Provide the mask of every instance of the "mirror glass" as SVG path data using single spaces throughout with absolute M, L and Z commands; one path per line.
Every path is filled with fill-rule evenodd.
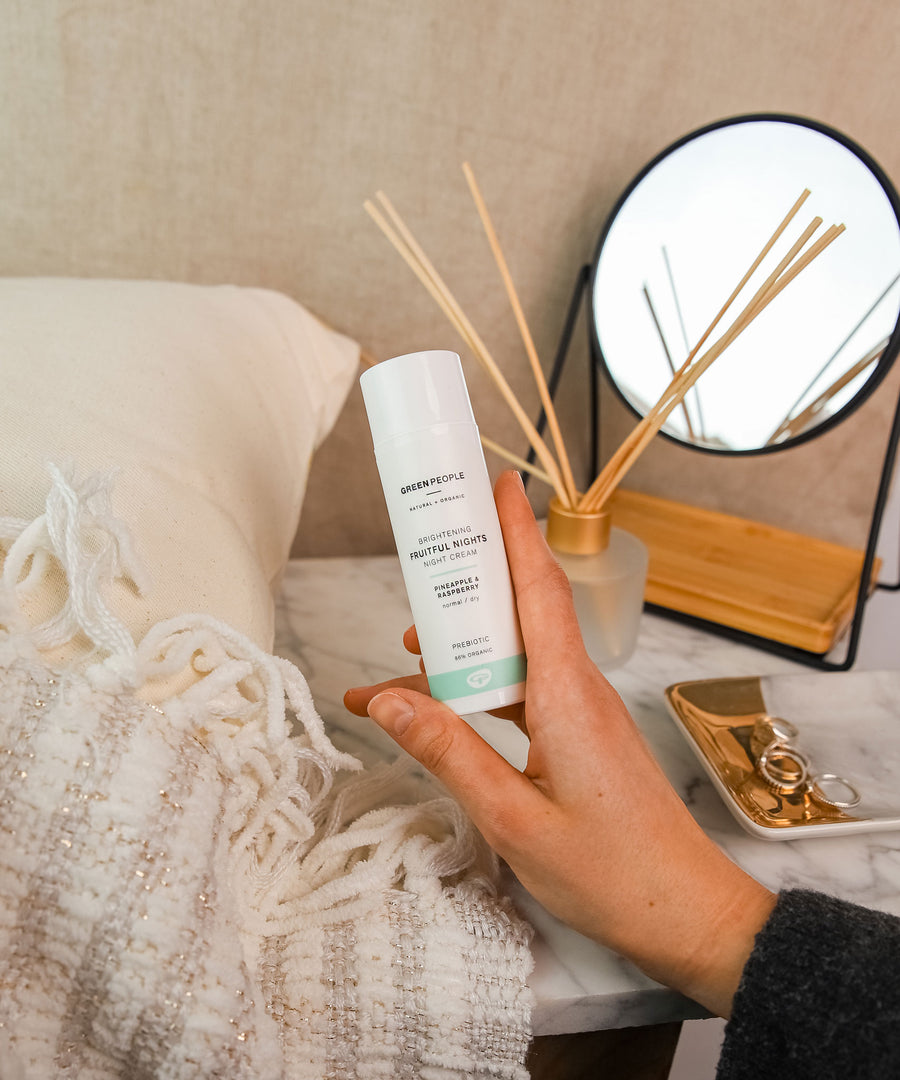
M 624 401 L 641 416 L 653 405 L 805 187 L 812 193 L 709 340 L 710 345 L 729 326 L 764 279 L 816 215 L 824 220 L 817 237 L 831 224 L 845 224 L 846 230 L 761 313 L 709 368 L 666 422 L 665 435 L 707 450 L 756 453 L 802 441 L 842 418 L 879 383 L 895 354 L 900 302 L 900 237 L 896 193 L 878 168 L 858 146 L 825 127 L 792 117 L 749 117 L 733 119 L 692 134 L 656 158 L 627 189 L 601 236 L 593 266 L 591 296 L 594 343 L 609 376 Z

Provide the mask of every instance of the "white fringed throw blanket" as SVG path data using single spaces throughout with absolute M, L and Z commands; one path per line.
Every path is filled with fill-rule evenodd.
M 110 478 L 75 479 L 55 468 L 45 514 L 33 522 L 0 518 L 0 554 L 5 553 L 0 591 L 0 1078 L 238 1078 L 523 1077 L 529 1033 L 529 932 L 496 890 L 496 862 L 452 799 L 429 796 L 400 768 L 364 771 L 357 759 L 332 747 L 300 671 L 210 617 L 186 615 L 158 625 L 137 645 L 103 601 L 104 583 L 119 575 L 142 582 L 125 530 L 110 514 Z M 69 583 L 66 604 L 38 626 L 27 625 L 17 599 L 60 571 Z M 53 663 L 54 650 L 79 645 L 79 662 Z

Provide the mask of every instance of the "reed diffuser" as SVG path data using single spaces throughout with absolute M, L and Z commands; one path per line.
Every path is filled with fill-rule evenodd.
M 491 219 L 470 164 L 465 163 L 463 171 L 512 309 L 545 415 L 553 449 L 535 428 L 479 334 L 384 192 L 364 203 L 365 209 L 431 295 L 489 376 L 514 414 L 538 461 L 534 465 L 482 435 L 483 447 L 552 487 L 546 529 L 547 539 L 572 583 L 579 623 L 590 655 L 601 669 L 607 670 L 625 661 L 635 646 L 647 571 L 647 550 L 638 539 L 610 525 L 609 501 L 622 480 L 698 379 L 784 288 L 844 230 L 844 225 L 831 226 L 813 240 L 823 222 L 819 216 L 814 218 L 717 339 L 708 342 L 808 198 L 810 191 L 805 189 L 781 221 L 679 368 L 658 400 L 625 439 L 584 492 L 577 490 L 558 419 L 524 313 Z

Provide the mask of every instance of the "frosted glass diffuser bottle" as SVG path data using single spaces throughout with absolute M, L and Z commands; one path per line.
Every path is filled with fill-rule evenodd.
M 610 512 L 582 513 L 566 510 L 554 497 L 549 504 L 546 534 L 548 543 L 566 573 L 572 587 L 578 620 L 588 653 L 601 670 L 606 671 L 623 664 L 634 651 L 642 609 L 649 555 L 644 544 L 631 534 L 610 525 Z

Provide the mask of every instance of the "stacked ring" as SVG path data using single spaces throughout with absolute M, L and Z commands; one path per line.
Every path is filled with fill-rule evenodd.
M 765 715 L 755 721 L 751 736 L 751 751 L 756 755 L 756 769 L 770 790 L 782 795 L 807 794 L 821 805 L 840 810 L 853 809 L 860 801 L 860 794 L 848 780 L 833 773 L 822 773 L 811 775 L 810 759 L 790 742 L 799 733 L 794 725 L 780 717 Z M 827 788 L 842 788 L 841 797 L 828 793 Z
M 779 794 L 794 794 L 809 787 L 809 772 L 810 764 L 807 757 L 788 743 L 773 740 L 757 758 L 757 769 L 769 788 Z

